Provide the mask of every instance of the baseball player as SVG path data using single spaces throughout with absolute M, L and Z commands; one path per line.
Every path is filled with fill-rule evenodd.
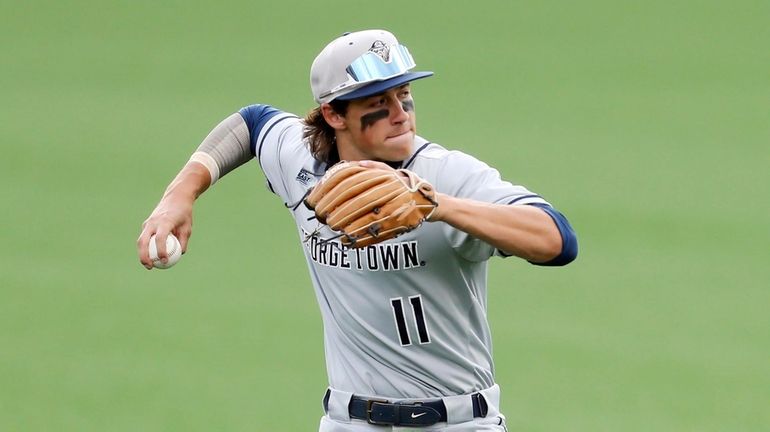
M 329 43 L 318 55 L 310 68 L 311 91 L 318 105 L 304 119 L 268 105 L 249 105 L 223 120 L 208 135 L 170 185 L 145 224 L 137 243 L 140 260 L 148 269 L 153 266 L 148 253 L 149 237 L 157 233 L 159 256 L 165 257 L 165 237 L 173 232 L 186 250 L 191 228 L 193 202 L 223 175 L 255 158 L 266 177 L 269 189 L 280 198 L 294 218 L 322 316 L 329 387 L 322 399 L 321 431 L 382 431 L 393 430 L 506 431 L 505 418 L 499 410 L 500 389 L 495 381 L 490 331 L 487 318 L 487 261 L 492 257 L 518 257 L 537 265 L 560 266 L 572 262 L 577 254 L 577 239 L 566 218 L 540 195 L 501 179 L 497 170 L 465 153 L 448 150 L 417 135 L 411 82 L 431 76 L 432 72 L 414 72 L 415 63 L 408 49 L 386 30 L 368 30 L 345 34 Z M 332 189 L 333 176 L 346 171 L 368 176 L 373 170 L 404 186 L 409 194 L 422 194 L 429 210 L 414 225 L 383 241 L 381 223 L 366 225 L 367 238 L 327 226 L 332 215 L 319 210 L 320 202 L 331 202 L 343 195 L 368 196 L 379 192 L 351 176 Z M 397 208 L 397 221 L 416 207 L 412 199 Z M 371 215 L 393 211 L 378 204 L 367 210 Z

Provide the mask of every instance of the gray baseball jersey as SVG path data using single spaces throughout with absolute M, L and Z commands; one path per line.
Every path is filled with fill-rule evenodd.
M 360 395 L 396 398 L 431 398 L 471 393 L 494 385 L 491 337 L 487 319 L 487 260 L 498 252 L 490 245 L 444 223 L 425 223 L 418 229 L 386 242 L 359 249 L 348 249 L 335 242 L 319 242 L 336 234 L 317 222 L 310 211 L 301 202 L 306 193 L 323 175 L 327 166 L 313 158 L 302 138 L 303 124 L 296 116 L 260 104 L 240 110 L 248 129 L 252 153 L 257 157 L 271 190 L 285 202 L 295 221 L 323 319 L 327 370 L 330 387 Z M 498 171 L 462 152 L 451 151 L 417 136 L 412 157 L 401 165 L 429 181 L 439 192 L 491 203 L 519 205 L 545 202 L 542 198 L 523 187 L 501 180 Z

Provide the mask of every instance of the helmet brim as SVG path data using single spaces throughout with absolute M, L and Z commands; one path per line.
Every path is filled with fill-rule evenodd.
M 386 80 L 373 82 L 365 86 L 335 98 L 338 100 L 352 100 L 367 97 L 381 93 L 389 89 L 400 86 L 409 82 L 427 77 L 432 76 L 434 72 L 426 71 L 421 72 L 409 72 Z

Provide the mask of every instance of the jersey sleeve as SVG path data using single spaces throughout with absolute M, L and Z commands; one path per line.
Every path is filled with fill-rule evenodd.
M 302 125 L 300 120 L 296 115 L 290 114 L 268 105 L 258 105 L 246 106 L 237 112 L 243 117 L 249 132 L 249 144 L 251 153 L 258 161 L 267 181 L 267 187 L 286 202 L 290 200 L 291 191 L 289 187 L 291 174 L 286 168 L 301 150 L 302 146 Z
M 502 179 L 499 172 L 485 163 L 471 156 L 461 152 L 451 151 L 444 159 L 435 186 L 438 191 L 457 197 L 497 204 L 512 205 L 522 205 L 537 204 L 551 206 L 548 202 L 539 195 L 520 185 L 516 185 Z M 507 256 L 491 245 L 462 231 L 445 224 L 444 229 L 447 240 L 462 256 L 471 261 L 483 261 L 494 255 Z

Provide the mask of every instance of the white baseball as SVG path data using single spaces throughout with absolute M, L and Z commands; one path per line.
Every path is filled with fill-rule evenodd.
M 173 234 L 169 234 L 166 240 L 167 261 L 165 264 L 158 258 L 158 254 L 155 235 L 151 235 L 149 246 L 149 254 L 155 268 L 162 269 L 166 269 L 171 267 L 177 263 L 180 259 L 182 254 L 182 250 L 180 242 Z

